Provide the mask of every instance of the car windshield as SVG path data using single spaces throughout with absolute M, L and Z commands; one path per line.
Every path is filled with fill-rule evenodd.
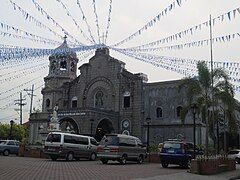
M 163 148 L 170 149 L 171 148 L 175 149 L 179 149 L 181 147 L 180 143 L 168 142 L 164 143 L 164 144 Z
M 52 133 L 48 135 L 46 141 L 49 142 L 60 142 L 61 140 L 61 134 L 52 134 Z
M 104 137 L 103 137 L 100 143 L 100 145 L 113 145 L 117 146 L 119 144 L 119 140 L 117 136 L 106 136 Z
M 0 141 L 0 144 L 6 144 L 6 141 Z

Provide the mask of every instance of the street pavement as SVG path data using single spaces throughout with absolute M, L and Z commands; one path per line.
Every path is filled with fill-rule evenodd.
M 229 179 L 240 175 L 240 169 L 239 164 L 236 171 L 233 171 L 211 176 L 204 176 L 188 173 L 186 169 L 182 169 L 177 166 L 172 166 L 169 168 L 162 168 L 160 164 L 154 163 L 145 163 L 140 165 L 135 163 L 129 163 L 125 165 L 121 165 L 116 162 L 111 162 L 107 165 L 103 165 L 100 161 L 88 161 L 84 160 L 68 162 L 64 160 L 52 161 L 48 159 L 42 159 L 21 157 L 11 156 L 7 157 L 3 156 L 0 156 L 0 180 L 68 180 L 82 180 L 99 179 L 103 180 L 132 179 L 139 179 L 155 180 L 159 179 L 168 180 L 191 180 L 189 179 L 197 180 L 204 179 L 218 180 Z

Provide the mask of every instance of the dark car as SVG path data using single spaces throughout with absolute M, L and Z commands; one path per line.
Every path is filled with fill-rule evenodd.
M 19 142 L 14 140 L 1 140 L 0 145 L 0 153 L 3 153 L 4 156 L 8 156 L 10 154 L 14 154 L 18 155 L 19 147 Z
M 182 167 L 187 168 L 189 167 L 194 156 L 193 143 L 189 142 L 174 140 L 168 140 L 170 141 L 165 141 L 163 144 L 159 156 L 160 154 L 160 158 L 162 166 L 162 167 L 167 168 L 169 164 L 176 164 L 181 166 Z M 195 154 L 198 155 L 203 154 L 203 151 L 198 150 L 200 149 L 195 148 Z
M 111 160 L 120 162 L 122 164 L 126 164 L 126 161 L 135 161 L 139 163 L 139 164 L 143 163 L 144 159 L 146 155 L 146 147 L 144 146 L 139 138 L 133 136 L 121 134 L 112 134 L 108 135 L 104 135 L 106 136 L 101 140 L 100 144 L 97 149 L 98 155 L 103 164 L 107 164 L 108 161 Z

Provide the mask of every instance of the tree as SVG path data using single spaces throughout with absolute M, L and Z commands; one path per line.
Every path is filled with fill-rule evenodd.
M 203 62 L 198 62 L 197 66 L 198 76 L 193 78 L 186 78 L 181 81 L 180 88 L 185 87 L 186 89 L 187 101 L 187 105 L 183 109 L 181 115 L 182 120 L 183 124 L 186 116 L 191 107 L 195 103 L 198 108 L 198 114 L 201 114 L 202 120 L 206 125 L 205 144 L 205 151 L 207 155 L 208 153 L 209 140 L 208 142 L 209 134 L 214 139 L 216 139 L 214 133 L 214 128 L 216 124 L 218 115 L 218 108 L 212 108 L 212 114 L 210 110 L 209 112 L 210 107 L 214 107 L 219 102 L 227 106 L 228 112 L 229 129 L 235 128 L 236 122 L 234 116 L 234 95 L 232 86 L 229 82 L 227 73 L 223 69 L 219 68 L 214 69 L 212 74 L 209 70 L 206 63 L 202 61 Z M 212 77 L 213 79 L 213 87 L 212 84 Z
M 12 129 L 12 136 L 14 140 L 23 141 L 21 140 L 24 140 L 22 139 L 27 137 L 27 130 L 22 126 L 18 124 L 13 124 Z M 8 139 L 10 134 L 10 124 L 0 124 L 0 139 Z

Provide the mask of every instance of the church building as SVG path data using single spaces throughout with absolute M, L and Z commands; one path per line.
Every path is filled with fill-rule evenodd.
M 37 141 L 45 138 L 47 133 L 49 123 L 54 109 L 56 108 L 61 130 L 80 134 L 93 135 L 99 142 L 105 133 L 123 133 L 139 137 L 144 142 L 146 142 L 147 137 L 147 127 L 149 127 L 150 140 L 150 144 L 157 144 L 168 139 L 183 138 L 193 142 L 193 122 L 192 113 L 188 114 L 184 124 L 181 121 L 180 116 L 182 108 L 186 102 L 186 96 L 183 88 L 179 93 L 178 87 L 180 80 L 160 82 L 148 83 L 147 75 L 140 73 L 134 74 L 125 69 L 125 63 L 110 56 L 107 48 L 96 49 L 94 57 L 90 58 L 88 63 L 82 64 L 78 69 L 81 75 L 77 76 L 77 67 L 78 59 L 76 53 L 69 48 L 66 41 L 56 49 L 69 49 L 68 53 L 60 55 L 52 54 L 49 58 L 49 73 L 44 79 L 45 84 L 42 90 L 43 99 L 42 108 L 42 112 L 30 114 L 30 143 L 33 144 Z M 197 117 L 196 136 L 197 144 L 204 142 L 205 127 L 201 122 L 200 117 Z

